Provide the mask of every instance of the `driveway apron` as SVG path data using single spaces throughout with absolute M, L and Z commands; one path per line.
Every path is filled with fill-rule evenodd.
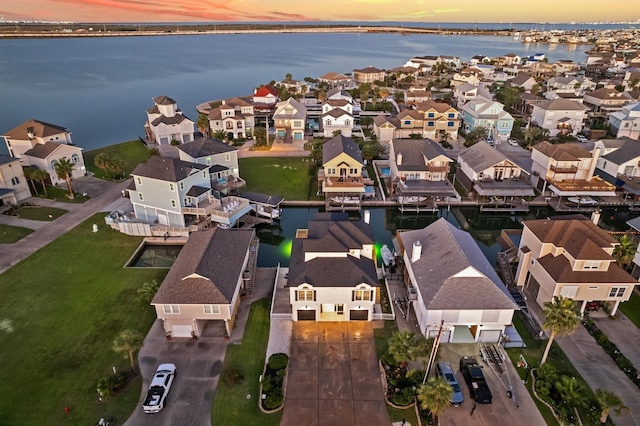
M 302 418 L 306 426 L 334 425 L 349 426 L 387 426 L 391 424 L 385 405 L 374 341 L 372 324 L 367 322 L 302 322 L 293 323 L 290 362 L 282 421 L 281 426 L 300 425 Z

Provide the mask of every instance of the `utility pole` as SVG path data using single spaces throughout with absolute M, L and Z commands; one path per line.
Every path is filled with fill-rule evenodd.
M 423 384 L 426 383 L 427 377 L 434 362 L 436 357 L 438 348 L 440 343 L 440 340 L 443 329 L 444 320 L 441 320 L 440 328 L 434 342 L 425 373 L 423 380 Z

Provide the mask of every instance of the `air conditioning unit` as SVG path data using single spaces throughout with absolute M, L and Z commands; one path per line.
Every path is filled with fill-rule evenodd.
M 409 286 L 408 290 L 407 291 L 409 300 L 417 300 L 417 291 L 415 287 L 416 286 Z

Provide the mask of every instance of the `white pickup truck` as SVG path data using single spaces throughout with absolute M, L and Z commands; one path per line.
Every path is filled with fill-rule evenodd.
M 163 409 L 166 399 L 176 374 L 176 367 L 173 363 L 160 364 L 153 377 L 142 407 L 145 413 L 157 413 Z

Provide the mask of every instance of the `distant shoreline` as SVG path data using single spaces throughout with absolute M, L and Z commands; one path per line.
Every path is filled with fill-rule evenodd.
M 205 24 L 201 25 L 149 24 L 141 25 L 129 24 L 6 24 L 0 24 L 0 38 L 58 38 L 81 37 L 124 37 L 147 36 L 188 35 L 234 34 L 281 33 L 396 33 L 400 35 L 421 34 L 462 35 L 512 36 L 518 30 L 505 28 L 500 30 L 490 29 L 476 29 L 472 28 L 464 29 L 442 28 L 437 29 L 400 26 L 339 25 L 320 25 L 254 24 Z

